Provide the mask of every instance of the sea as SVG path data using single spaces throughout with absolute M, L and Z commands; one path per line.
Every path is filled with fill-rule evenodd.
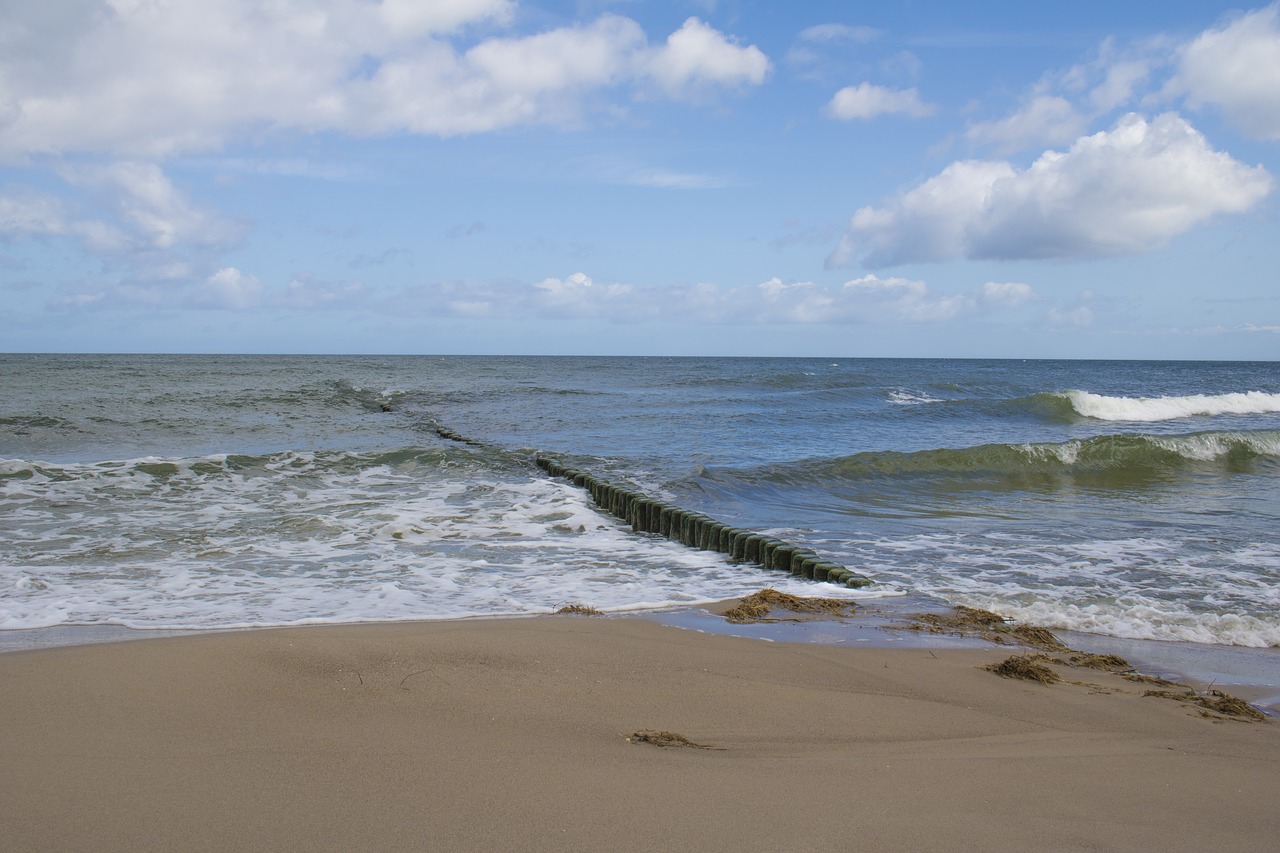
M 969 605 L 1055 629 L 1108 637 L 1273 650 L 1280 648 L 1280 367 L 1279 363 L 758 358 L 0 354 L 0 634 L 63 626 L 115 626 L 140 632 L 545 614 L 571 603 L 617 612 L 689 607 L 772 587 L 789 592 Z M 537 454 L 743 529 L 770 534 L 875 580 L 860 591 L 810 581 L 639 532 L 598 508 L 584 490 L 537 467 Z

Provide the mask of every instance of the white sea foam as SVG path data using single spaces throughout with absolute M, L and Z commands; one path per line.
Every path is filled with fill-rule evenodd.
M 846 562 L 885 584 L 930 594 L 951 602 L 992 610 L 1014 619 L 1055 628 L 1129 638 L 1221 644 L 1263 648 L 1280 646 L 1280 548 L 1262 542 L 1223 554 L 1213 542 L 1189 537 L 1139 537 L 1109 540 L 1077 539 L 1044 533 L 1036 534 L 993 533 L 984 535 L 935 533 L 857 543 L 856 557 L 848 556 Z
M 1143 398 L 1108 396 L 1076 390 L 1065 392 L 1076 412 L 1084 417 L 1108 421 L 1153 422 L 1192 417 L 1231 414 L 1263 414 L 1280 412 L 1280 394 L 1254 391 L 1216 395 L 1199 395 Z
M 0 629 L 16 629 L 68 624 L 112 624 L 135 628 L 235 627 L 546 613 L 568 603 L 584 603 L 605 610 L 669 606 L 722 600 L 772 585 L 797 593 L 806 592 L 807 582 L 731 563 L 715 553 L 695 551 L 656 536 L 640 535 L 594 508 L 582 489 L 501 464 L 476 466 L 464 458 L 438 466 L 404 463 L 370 464 L 356 455 L 335 453 L 284 453 L 248 461 L 239 470 L 225 458 L 211 457 L 19 468 L 33 474 L 0 482 L 0 532 L 7 544 L 0 558 Z
M 1044 601 L 1026 604 L 984 596 L 962 596 L 955 602 L 997 611 L 1008 618 L 1053 629 L 1069 630 L 1124 638 L 1243 646 L 1258 648 L 1280 647 L 1280 621 L 1230 613 L 1197 612 L 1137 595 L 1129 595 L 1113 602 L 1083 605 L 1064 602 Z
M 894 389 L 889 392 L 889 399 L 891 403 L 898 405 L 910 406 L 930 403 L 945 402 L 943 399 L 932 396 L 925 392 L 902 389 Z

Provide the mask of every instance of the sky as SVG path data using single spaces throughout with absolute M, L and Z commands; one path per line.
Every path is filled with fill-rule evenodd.
M 1280 338 L 1280 6 L 1185 0 L 750 2 L 744 0 L 524 2 L 497 0 L 0 0 L 0 352 L 391 353 L 1278 360 Z

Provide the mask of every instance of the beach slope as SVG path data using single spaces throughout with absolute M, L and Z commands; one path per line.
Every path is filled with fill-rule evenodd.
M 981 668 L 1009 656 L 1009 649 L 949 651 L 818 646 L 706 635 L 641 619 L 556 616 L 528 619 L 307 628 L 229 633 L 0 654 L 0 838 L 14 850 L 362 849 L 549 850 L 1151 849 L 1273 850 L 1280 831 L 1280 726 L 1210 717 L 1186 703 L 1144 696 L 1145 687 L 1107 673 L 1076 669 L 1054 686 L 1003 678 Z

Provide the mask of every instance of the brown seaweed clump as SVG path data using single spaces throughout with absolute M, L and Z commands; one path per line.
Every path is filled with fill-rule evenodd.
M 1026 645 L 1058 651 L 1064 651 L 1068 648 L 1049 630 L 1041 626 L 1021 625 L 1003 631 L 999 628 L 996 629 L 997 634 L 1006 633 Z
M 964 636 L 975 636 L 1001 645 L 1012 640 L 1033 647 L 1065 652 L 1068 648 L 1049 630 L 1040 626 L 1022 625 L 1010 627 L 1005 617 L 993 612 L 961 605 L 953 608 L 951 612 L 943 614 L 927 613 L 915 614 L 911 617 L 916 624 L 908 626 L 915 630 L 924 630 L 936 633 L 952 633 Z
M 1098 654 L 1078 652 L 1070 655 L 1067 661 L 1071 666 L 1115 672 L 1121 672 L 1130 670 L 1131 666 L 1127 660 L 1120 656 L 1112 654 Z
M 1039 656 L 1030 656 L 1014 655 L 997 664 L 988 665 L 986 669 L 1003 677 L 1031 680 L 1047 685 L 1061 681 L 1060 676 L 1050 668 L 1039 662 Z
M 771 588 L 765 588 L 740 600 L 736 606 L 726 611 L 723 615 L 731 623 L 740 624 L 767 621 L 770 613 L 776 608 L 794 613 L 809 614 L 849 615 L 856 607 L 855 603 L 844 599 L 816 597 L 801 597 L 780 592 Z
M 639 730 L 626 739 L 633 743 L 644 743 L 664 748 L 718 749 L 713 747 L 694 742 L 682 735 L 667 731 Z
M 1215 689 L 1203 694 L 1192 691 L 1148 690 L 1143 695 L 1149 697 L 1165 698 L 1189 703 L 1201 707 L 1203 716 L 1212 716 L 1209 712 L 1231 718 L 1252 721 L 1266 721 L 1266 716 L 1243 700 Z
M 555 611 L 556 614 L 580 615 L 589 616 L 599 616 L 604 615 L 602 610 L 582 604 L 574 603 L 565 605 Z
M 924 613 L 911 616 L 923 629 L 937 632 L 976 632 L 994 630 L 998 627 L 1004 627 L 1007 620 L 1002 616 L 991 611 L 959 605 L 953 608 L 950 613 L 942 614 Z

